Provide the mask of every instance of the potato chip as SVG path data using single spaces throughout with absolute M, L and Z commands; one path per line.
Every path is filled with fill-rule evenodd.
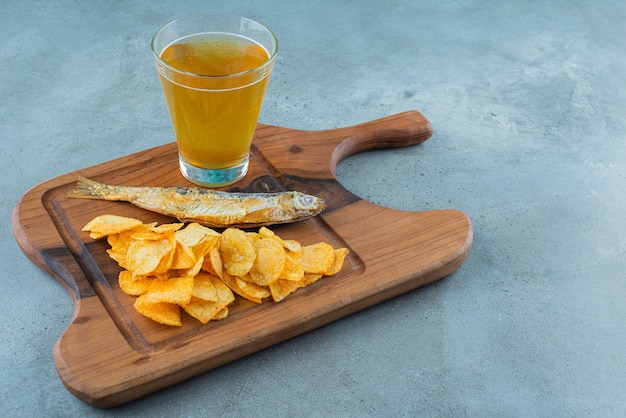
M 167 233 L 159 232 L 155 232 L 153 227 L 149 227 L 145 225 L 143 227 L 137 228 L 127 232 L 132 240 L 143 240 L 147 241 L 164 239 L 163 238 L 169 234 Z
M 212 275 L 210 278 L 216 290 L 217 294 L 218 301 L 222 303 L 226 306 L 234 302 L 235 298 L 234 294 L 228 286 L 220 279 Z
M 224 307 L 211 319 L 214 320 L 220 320 L 225 319 L 228 315 L 229 311 L 228 307 Z
M 92 239 L 98 239 L 113 234 L 115 234 L 141 226 L 143 222 L 136 219 L 115 215 L 108 214 L 104 215 L 101 215 L 93 219 L 82 228 L 82 231 L 89 232 Z
M 249 240 L 253 245 L 254 246 L 257 240 L 262 238 L 258 232 L 253 232 L 247 231 L 246 234 Z
M 111 259 L 112 259 L 117 262 L 120 267 L 124 269 L 127 269 L 126 260 L 126 252 L 118 252 L 113 249 L 108 249 L 107 252 Z
M 192 293 L 192 298 L 203 299 L 201 300 L 209 301 L 218 302 L 217 290 L 213 284 L 210 274 L 204 273 L 198 273 L 194 278 Z
M 192 247 L 205 238 L 207 234 L 205 230 L 210 229 L 196 223 L 191 223 L 185 227 L 175 232 L 176 240 L 181 243 L 189 247 Z
M 291 281 L 300 281 L 304 276 L 304 271 L 296 261 L 287 253 L 285 256 L 283 268 L 278 278 Z
M 224 272 L 223 276 L 220 280 L 233 292 L 243 297 L 244 297 L 245 293 L 239 288 L 239 286 L 236 281 L 236 277 L 231 275 L 226 272 Z
M 192 251 L 193 250 L 197 257 L 205 256 L 210 253 L 211 250 L 217 247 L 217 251 L 219 251 L 219 244 L 222 236 L 207 236 L 201 241 L 192 247 Z
M 166 280 L 154 280 L 149 287 L 148 292 L 142 295 L 146 300 L 154 303 L 159 302 L 171 303 L 181 305 L 183 306 L 189 303 L 193 292 L 194 278 L 191 276 L 184 276 L 182 277 L 170 278 Z
M 176 245 L 169 239 L 161 239 L 159 240 L 151 241 L 136 240 L 131 242 L 126 255 L 126 261 L 127 269 L 138 275 L 147 275 L 155 273 L 159 267 L 162 269 L 166 266 L 162 264 L 162 260 L 169 261 L 171 266 L 171 258 L 167 258 L 172 255 Z
M 176 240 L 180 243 L 190 248 L 196 256 L 204 255 L 219 242 L 220 234 L 217 232 L 209 228 L 196 223 L 192 223 L 183 229 L 175 232 Z
M 283 240 L 283 245 L 288 251 L 299 252 L 302 250 L 302 246 L 298 241 L 294 240 Z
M 261 227 L 259 230 L 259 234 L 263 237 L 273 239 L 277 241 L 287 250 L 297 252 L 301 250 L 301 245 L 298 241 L 292 240 L 284 240 L 277 235 L 272 231 L 266 227 Z
M 155 270 L 153 274 L 167 273 L 171 268 L 173 260 L 176 247 L 176 243 L 175 238 L 173 233 L 168 233 L 170 234 L 165 234 L 163 239 L 168 241 L 170 250 L 162 257 L 161 261 Z
M 272 298 L 275 302 L 279 302 L 291 293 L 296 290 L 300 288 L 308 286 L 314 283 L 322 277 L 323 277 L 323 274 L 313 273 L 305 273 L 300 281 L 293 281 L 281 279 L 278 280 L 274 283 L 269 286 Z
M 147 276 L 134 276 L 129 270 L 124 270 L 119 273 L 118 279 L 118 283 L 122 291 L 127 294 L 133 296 L 139 296 L 143 294 L 147 293 L 151 284 L 153 280 Z
M 264 226 L 263 226 L 259 228 L 258 235 L 262 237 L 267 238 L 275 239 L 279 241 L 282 241 L 282 239 L 276 235 L 273 231 L 268 228 Z
M 140 295 L 134 303 L 134 308 L 141 314 L 152 320 L 165 325 L 176 326 L 182 326 L 180 311 L 180 307 L 176 304 L 170 303 L 156 302 L 156 303 L 149 300 L 146 295 Z
M 245 295 L 247 299 L 256 301 L 258 300 L 263 301 L 261 300 L 270 296 L 270 290 L 266 287 L 257 285 L 256 283 L 252 282 L 249 275 L 248 275 L 243 278 L 237 277 L 235 279 L 237 284 L 239 288 Z
M 159 280 L 168 280 L 170 277 L 169 272 L 165 273 L 163 273 L 150 275 L 148 276 L 150 279 Z M 173 275 L 172 277 L 174 277 Z
M 181 229 L 184 225 L 184 223 L 171 223 L 169 224 L 164 224 L 157 226 L 152 227 L 152 231 L 156 233 L 161 233 L 165 234 L 171 232 L 175 232 Z
M 191 248 L 177 241 L 170 269 L 188 269 L 192 267 L 196 262 L 196 256 Z
M 128 231 L 124 231 L 119 233 L 113 234 L 107 236 L 107 242 L 115 252 L 124 253 L 127 251 L 132 240 Z
M 162 324 L 181 326 L 180 307 L 201 323 L 227 318 L 229 311 L 228 306 L 235 301 L 235 294 L 255 303 L 261 303 L 270 296 L 277 303 L 296 290 L 314 283 L 322 277 L 337 274 L 341 269 L 348 253 L 346 248 L 335 249 L 326 242 L 303 246 L 296 240 L 284 240 L 265 226 L 257 232 L 248 232 L 235 228 L 228 228 L 221 234 L 197 223 L 145 224 L 137 220 L 113 215 L 104 215 L 93 219 L 84 229 L 94 237 L 106 236 L 110 248 L 106 253 L 124 269 L 118 276 L 119 287 L 124 293 L 138 297 L 134 305 L 139 313 Z
M 318 280 L 323 277 L 323 274 L 319 273 L 305 273 L 303 279 L 299 282 L 302 286 L 303 287 L 308 286 L 314 283 Z
M 334 260 L 334 248 L 326 242 L 320 242 L 319 243 L 306 246 L 303 246 L 301 252 L 295 252 L 289 253 L 300 266 L 301 266 L 305 273 L 323 273 L 331 267 Z
M 256 257 L 249 274 L 253 282 L 261 286 L 266 286 L 278 279 L 285 263 L 285 252 L 281 244 L 276 240 L 269 238 L 260 238 L 255 243 Z
M 192 266 L 186 269 L 174 270 L 170 270 L 170 273 L 175 275 L 184 276 L 192 276 L 192 277 L 198 274 L 201 270 L 201 269 L 203 262 L 203 257 L 199 257 L 196 261 Z
M 202 269 L 207 272 L 221 278 L 222 276 L 223 268 L 221 256 L 220 251 L 218 247 L 214 247 L 209 253 L 207 257 L 206 255 L 203 260 Z
M 302 286 L 299 282 L 292 281 L 288 280 L 280 279 L 269 285 L 270 292 L 274 302 L 279 302 L 281 301 L 290 294 Z
M 208 323 L 212 319 L 220 312 L 226 307 L 221 302 L 209 301 L 193 297 L 192 297 L 191 301 L 185 306 L 183 308 L 188 314 L 204 324 Z
M 256 255 L 252 242 L 248 237 L 245 232 L 239 229 L 229 228 L 222 232 L 222 237 L 220 245 L 223 267 L 228 274 L 235 276 L 244 276 L 249 272 L 253 265 Z
M 240 282 L 243 282 L 246 287 L 246 282 L 242 280 L 235 276 L 232 276 L 225 271 L 221 279 L 233 292 L 246 299 L 258 304 L 262 303 L 262 298 L 256 296 L 251 288 L 246 289 L 242 289 L 240 286 Z
M 323 273 L 325 276 L 329 276 L 333 275 L 337 273 L 341 270 L 346 256 L 350 251 L 346 248 L 340 248 L 334 250 L 334 259 L 332 265 Z

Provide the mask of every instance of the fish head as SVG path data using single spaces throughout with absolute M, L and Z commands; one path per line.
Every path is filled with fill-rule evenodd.
M 318 213 L 322 211 L 326 206 L 326 202 L 322 199 L 318 197 L 311 195 L 300 193 L 295 193 L 293 197 L 292 203 L 294 208 L 298 211 L 309 213 Z

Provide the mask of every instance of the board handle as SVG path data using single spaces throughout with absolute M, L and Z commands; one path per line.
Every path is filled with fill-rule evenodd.
M 335 130 L 336 138 L 343 138 L 336 147 L 331 156 L 331 166 L 334 170 L 338 162 L 347 157 L 354 154 L 374 149 L 395 148 L 418 144 L 425 141 L 431 137 L 434 131 L 432 124 L 418 111 L 412 110 L 379 119 L 361 124 Z

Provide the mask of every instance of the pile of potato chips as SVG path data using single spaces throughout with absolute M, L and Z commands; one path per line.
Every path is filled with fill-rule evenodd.
M 304 246 L 294 240 L 283 240 L 266 227 L 261 227 L 258 232 L 247 232 L 234 228 L 229 228 L 220 233 L 197 223 L 146 224 L 136 219 L 109 214 L 96 217 L 83 228 L 94 240 L 106 237 L 111 248 L 106 252 L 120 265 L 119 286 L 127 295 L 138 296 L 133 306 L 139 313 L 159 323 L 175 326 L 182 326 L 181 309 L 202 323 L 227 318 L 228 306 L 235 301 L 235 294 L 256 303 L 261 303 L 269 297 L 278 302 L 297 289 L 313 283 L 323 276 L 329 276 L 339 272 L 348 253 L 346 248 L 335 249 L 325 242 Z

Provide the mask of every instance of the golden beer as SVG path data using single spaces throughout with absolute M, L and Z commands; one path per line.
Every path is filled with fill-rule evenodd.
M 250 147 L 271 73 L 275 51 L 271 52 L 250 37 L 225 31 L 214 31 L 183 36 L 164 46 L 158 54 L 157 69 L 177 142 L 182 173 L 191 181 L 205 186 L 219 186 L 232 183 L 246 174 Z

